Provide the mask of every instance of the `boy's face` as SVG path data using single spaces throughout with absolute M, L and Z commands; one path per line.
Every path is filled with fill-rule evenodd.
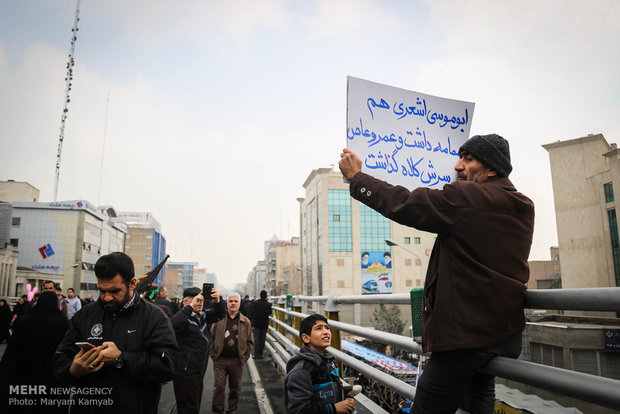
M 322 353 L 330 345 L 331 341 L 331 334 L 330 329 L 328 324 L 324 322 L 319 320 L 313 325 L 312 330 L 310 335 L 302 334 L 302 338 L 303 342 L 307 344 L 310 348 L 318 352 Z

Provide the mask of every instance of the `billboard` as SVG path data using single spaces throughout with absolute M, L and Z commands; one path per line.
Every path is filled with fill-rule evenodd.
M 361 272 L 362 294 L 391 294 L 393 290 L 391 253 L 380 251 L 364 251 L 361 256 Z

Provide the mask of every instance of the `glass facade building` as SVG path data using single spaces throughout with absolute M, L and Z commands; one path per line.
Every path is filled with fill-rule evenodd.
M 363 204 L 360 204 L 360 245 L 362 251 L 378 251 L 385 252 L 390 251 L 390 247 L 386 244 L 385 240 L 391 238 L 390 233 L 390 220 Z
M 329 230 L 329 252 L 352 252 L 351 220 L 351 198 L 348 190 L 328 189 L 328 196 Z

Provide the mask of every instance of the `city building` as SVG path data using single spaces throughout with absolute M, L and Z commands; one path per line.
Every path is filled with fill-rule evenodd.
M 183 290 L 183 270 L 175 266 L 173 267 L 170 266 L 170 262 L 168 262 L 165 270 L 165 274 L 164 278 L 165 282 L 164 285 L 167 289 L 170 298 L 178 298 L 182 299 Z
M 19 201 L 28 202 L 39 202 L 39 191 L 37 188 L 26 182 L 19 182 L 12 180 L 8 180 L 6 181 L 0 181 L 0 202 L 10 203 Z
M 551 260 L 536 260 L 528 261 L 530 272 L 530 277 L 527 284 L 528 289 L 538 289 L 561 288 L 561 279 L 560 264 L 559 251 L 558 247 L 555 246 L 550 248 Z
M 113 209 L 109 208 L 105 211 L 100 211 L 87 201 L 79 200 L 47 203 L 27 202 L 12 202 L 9 208 L 0 209 L 0 222 L 10 223 L 9 235 L 0 241 L 1 246 L 9 243 L 19 252 L 17 274 L 14 286 L 10 286 L 10 296 L 17 296 L 26 292 L 26 283 L 41 288 L 43 280 L 48 279 L 59 282 L 64 290 L 71 287 L 83 297 L 89 294 L 96 295 L 97 291 L 94 264 L 100 256 L 115 251 L 123 251 L 126 228 L 125 224 L 112 222 Z M 18 274 L 22 271 L 27 271 L 26 276 L 22 277 Z
M 305 197 L 298 199 L 300 207 L 302 295 L 319 296 L 332 294 L 351 295 L 385 293 L 409 293 L 413 287 L 423 286 L 425 273 L 435 239 L 435 235 L 392 222 L 373 210 L 350 197 L 348 184 L 343 182 L 343 177 L 340 172 L 330 168 L 323 168 L 312 171 L 304 183 Z M 367 313 L 360 320 L 367 324 L 368 317 Z M 408 312 L 404 306 L 401 312 Z M 360 319 L 353 322 L 359 325 Z
M 270 296 L 277 296 L 291 294 L 297 295 L 301 294 L 301 282 L 300 243 L 299 237 L 293 237 L 290 241 L 282 240 L 271 240 L 265 256 L 266 268 L 266 275 L 264 288 Z M 257 290 L 259 294 L 261 289 Z
M 5 248 L 0 248 L 0 297 L 17 296 L 17 292 L 15 291 L 17 271 L 18 253 L 11 244 L 6 244 Z
M 127 232 L 125 240 L 125 253 L 131 257 L 134 263 L 135 274 L 138 278 L 157 266 L 166 256 L 166 240 L 162 233 L 160 223 L 148 212 L 134 212 L 118 211 L 112 221 L 124 223 L 127 227 Z M 160 285 L 165 283 L 165 265 L 155 279 L 154 284 Z
M 167 287 L 170 296 L 182 298 L 182 293 L 184 289 L 191 287 L 202 287 L 202 285 L 198 286 L 194 280 L 194 269 L 198 266 L 198 262 L 167 262 L 166 279 L 169 275 L 172 279 L 170 281 L 166 280 L 165 286 Z M 176 273 L 176 277 L 172 276 Z
M 557 227 L 559 253 L 562 264 L 561 280 L 563 288 L 602 287 L 613 287 L 620 286 L 620 242 L 614 192 L 620 184 L 620 171 L 619 152 L 616 144 L 609 144 L 601 133 L 580 138 L 543 145 L 549 154 L 552 178 Z
M 248 295 L 253 298 L 258 298 L 261 290 L 265 289 L 265 280 L 267 269 L 267 265 L 265 260 L 261 260 L 257 262 L 257 263 L 249 273 L 248 272 L 247 283 Z
M 207 283 L 207 269 L 205 268 L 194 268 L 194 286 L 201 288 L 202 288 L 203 283 Z
M 213 283 L 215 287 L 219 289 L 218 280 L 217 276 L 215 273 L 211 273 L 207 272 L 206 275 L 206 282 L 209 283 Z

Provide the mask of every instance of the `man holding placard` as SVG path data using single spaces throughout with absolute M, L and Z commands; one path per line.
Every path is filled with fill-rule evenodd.
M 419 187 L 411 190 L 399 185 L 393 185 L 362 172 L 362 160 L 349 149 L 344 149 L 339 164 L 344 177 L 349 180 L 351 196 L 397 223 L 438 234 L 430 259 L 424 287 L 422 348 L 432 355 L 417 385 L 414 407 L 414 413 L 453 413 L 461 405 L 467 412 L 492 413 L 494 408 L 494 376 L 477 372 L 494 356 L 518 357 L 521 347 L 521 333 L 525 326 L 523 307 L 529 273 L 528 258 L 532 240 L 534 221 L 534 206 L 531 200 L 516 190 L 508 177 L 512 169 L 508 141 L 495 134 L 472 137 L 460 146 L 456 163 L 457 181 L 446 183 L 442 189 Z

